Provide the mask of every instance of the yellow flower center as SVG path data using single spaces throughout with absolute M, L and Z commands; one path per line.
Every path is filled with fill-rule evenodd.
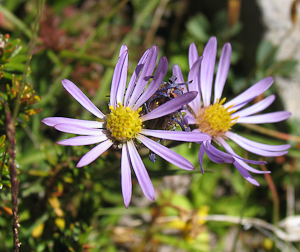
M 120 102 L 115 110 L 111 105 L 109 108 L 111 112 L 107 117 L 107 122 L 106 127 L 107 129 L 110 133 L 112 137 L 121 142 L 126 142 L 137 136 L 137 135 L 142 129 L 142 119 L 141 121 L 139 112 L 143 109 L 141 108 L 140 108 L 136 111 L 135 111 L 128 107 L 123 107 Z
M 222 105 L 225 102 L 226 98 L 223 98 L 219 103 L 219 100 L 214 104 L 207 107 L 203 107 L 200 112 L 196 119 L 197 120 L 197 124 L 201 132 L 207 133 L 208 134 L 213 137 L 217 137 L 222 136 L 235 124 L 238 118 L 239 117 L 231 118 L 231 114 L 235 112 L 235 110 L 228 111 L 229 109 L 233 107 L 233 105 L 226 108 Z

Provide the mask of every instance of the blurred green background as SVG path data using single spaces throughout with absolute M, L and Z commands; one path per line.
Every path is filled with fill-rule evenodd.
M 298 63 L 296 59 L 279 60 L 277 56 L 279 45 L 265 39 L 266 28 L 262 18 L 262 11 L 255 1 L 223 0 L 173 0 L 132 1 L 84 0 L 45 1 L 31 0 L 8 0 L 0 3 L 0 32 L 3 36 L 0 45 L 0 100 L 0 176 L 0 252 L 13 251 L 11 187 L 8 163 L 5 111 L 5 103 L 12 112 L 16 110 L 16 102 L 21 104 L 16 117 L 16 159 L 19 183 L 18 205 L 20 222 L 19 239 L 21 243 L 20 251 L 85 251 L 103 251 L 107 252 L 144 251 L 174 252 L 189 251 L 206 252 L 215 251 L 261 252 L 268 251 L 300 251 L 300 231 L 299 171 L 300 144 L 298 120 L 292 116 L 288 121 L 257 127 L 235 125 L 234 130 L 251 139 L 268 144 L 282 144 L 288 142 L 293 145 L 287 156 L 274 158 L 263 158 L 269 163 L 264 167 L 257 168 L 273 171 L 270 175 L 253 174 L 261 186 L 256 187 L 245 181 L 232 164 L 215 164 L 206 157 L 204 161 L 205 175 L 201 174 L 198 159 L 198 144 L 183 144 L 172 148 L 192 162 L 196 168 L 193 172 L 182 171 L 159 158 L 153 164 L 148 158 L 148 150 L 141 148 L 140 152 L 156 190 L 156 202 L 151 202 L 144 197 L 133 174 L 133 198 L 128 210 L 123 205 L 120 182 L 120 151 L 112 148 L 90 165 L 79 169 L 75 167 L 80 157 L 89 150 L 90 146 L 70 147 L 60 146 L 55 143 L 67 136 L 41 123 L 41 119 L 51 116 L 92 119 L 92 115 L 79 105 L 63 88 L 60 81 L 66 77 L 75 83 L 103 112 L 107 112 L 108 98 L 113 70 L 121 45 L 125 43 L 129 49 L 129 73 L 133 71 L 138 60 L 146 49 L 157 43 L 160 56 L 166 55 L 169 62 L 169 78 L 174 64 L 178 64 L 186 77 L 188 73 L 188 47 L 191 42 L 195 42 L 200 54 L 211 35 L 218 38 L 218 56 L 225 42 L 231 42 L 233 51 L 231 66 L 223 96 L 230 99 L 266 76 L 278 76 L 289 81 L 295 72 Z M 268 111 L 283 110 L 285 104 L 276 83 L 265 94 L 275 93 L 277 98 Z M 238 154 L 253 159 L 260 158 L 231 143 Z M 288 7 L 292 10 L 291 25 L 297 23 L 296 0 Z M 25 84 L 18 98 L 21 82 Z M 288 33 L 282 38 L 282 42 L 289 39 Z

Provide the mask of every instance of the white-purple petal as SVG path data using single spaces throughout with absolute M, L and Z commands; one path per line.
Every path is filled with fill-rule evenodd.
M 250 160 L 243 158 L 234 152 L 233 150 L 223 138 L 219 137 L 216 138 L 216 139 L 225 149 L 228 153 L 234 157 L 235 157 L 235 161 L 236 160 L 238 159 L 248 163 L 259 165 L 265 164 L 267 163 L 266 161 L 262 161 Z
M 128 52 L 127 50 L 127 54 L 125 50 L 125 53 L 126 55 L 122 69 L 120 74 L 119 85 L 117 89 L 116 100 L 117 104 L 119 103 L 124 104 L 123 102 L 124 94 L 126 86 L 127 81 L 128 63 Z
M 145 51 L 143 55 L 139 61 L 135 70 L 132 75 L 127 88 L 125 95 L 124 102 L 124 106 L 127 107 L 128 105 L 129 99 L 135 86 L 136 81 L 142 69 L 149 54 L 149 49 Z
M 146 147 L 167 161 L 179 167 L 180 168 L 187 170 L 194 170 L 194 166 L 186 159 L 184 158 L 180 155 L 172 150 L 140 134 L 136 138 L 141 141 Z
M 197 121 L 192 113 L 187 110 L 183 110 L 180 112 L 185 113 L 184 120 L 184 122 L 188 125 L 193 124 L 197 124 Z
M 291 116 L 291 113 L 287 111 L 278 111 L 276 112 L 268 113 L 264 114 L 251 116 L 239 118 L 237 119 L 237 123 L 260 124 L 265 123 L 272 123 L 279 122 L 285 120 Z
M 275 99 L 275 95 L 271 95 L 262 100 L 249 107 L 232 114 L 231 117 L 234 118 L 238 116 L 241 118 L 244 117 L 257 113 L 262 111 L 271 105 Z
M 214 147 L 211 143 L 207 142 L 206 152 L 212 153 L 210 154 L 218 157 L 222 159 L 224 161 L 222 162 L 220 163 L 233 163 L 235 159 L 234 160 L 234 156 L 233 158 L 232 155 L 226 153 Z
M 119 57 L 126 51 L 128 51 L 128 48 L 126 44 L 123 44 L 120 49 L 119 53 Z
M 182 106 L 187 104 L 196 97 L 197 93 L 198 92 L 187 92 L 189 93 L 185 93 L 157 107 L 157 108 L 153 110 L 149 113 L 142 116 L 141 118 L 143 122 L 149 120 L 159 118 L 172 113 L 182 108 Z
M 225 133 L 228 138 L 235 137 L 241 139 L 241 141 L 245 142 L 245 144 L 247 144 L 253 147 L 264 150 L 271 151 L 284 151 L 290 148 L 292 146 L 288 144 L 282 145 L 274 145 L 264 144 L 250 140 L 239 135 L 235 133 L 229 131 Z
M 104 133 L 103 135 L 99 135 L 83 136 L 79 136 L 63 140 L 57 142 L 57 144 L 63 145 L 74 146 L 80 146 L 94 144 L 102 142 L 108 139 L 106 135 Z
M 116 108 L 117 102 L 117 95 L 120 83 L 121 77 L 124 77 L 124 72 L 126 69 L 126 75 L 127 73 L 126 60 L 128 65 L 128 51 L 124 51 L 120 56 L 115 67 L 112 79 L 110 94 L 110 105 Z M 121 86 L 121 90 L 122 92 L 122 89 L 124 94 L 123 86 Z M 122 78 L 122 81 L 124 81 L 124 78 Z M 126 85 L 126 79 L 125 81 L 125 87 Z
M 175 83 L 181 84 L 179 83 L 184 83 L 184 80 L 181 69 L 178 65 L 174 65 L 173 68 L 172 72 L 173 76 L 177 76 L 175 77 L 177 78 Z M 183 92 L 183 93 L 187 92 L 187 90 L 186 85 L 181 85 L 180 87 L 182 88 Z
M 129 156 L 131 161 L 132 166 L 135 173 L 138 181 L 143 192 L 146 197 L 152 201 L 156 200 L 155 199 L 155 191 L 152 183 L 144 164 L 135 147 L 133 142 L 132 141 L 128 141 L 127 143 Z
M 225 106 L 226 108 L 234 104 L 233 109 L 237 110 L 242 106 L 238 106 L 242 104 L 243 106 L 245 105 L 256 97 L 261 94 L 269 88 L 273 83 L 273 77 L 266 77 L 255 84 L 249 88 L 233 99 L 224 104 L 224 108 Z
M 221 100 L 222 94 L 227 77 L 230 66 L 231 60 L 231 55 L 232 51 L 230 43 L 226 43 L 223 47 L 219 62 L 218 68 L 216 76 L 214 91 L 214 102 L 215 104 L 217 100 Z
M 202 57 L 200 57 L 200 58 L 196 60 L 188 74 L 188 80 L 189 84 L 188 87 L 189 91 L 194 91 L 198 92 L 198 94 L 195 98 L 195 99 L 190 102 L 189 105 L 196 115 L 197 115 L 201 107 L 201 98 L 200 71 L 200 66 L 202 59 Z
M 63 79 L 61 82 L 65 89 L 85 108 L 97 117 L 102 119 L 104 118 L 104 114 L 92 103 L 89 99 L 75 84 L 70 81 L 66 79 Z
M 123 199 L 125 207 L 128 208 L 129 204 L 131 200 L 132 192 L 132 188 L 131 171 L 129 155 L 126 142 L 124 143 L 122 147 L 121 166 L 121 184 Z
M 103 122 L 95 121 L 84 120 L 78 119 L 69 118 L 59 117 L 47 117 L 42 120 L 42 122 L 48 126 L 50 126 L 52 127 L 57 124 L 71 124 L 85 127 L 90 128 L 102 128 L 103 126 Z
M 65 124 L 61 123 L 63 124 L 58 124 L 54 125 L 54 128 L 59 131 L 67 133 L 83 135 L 104 135 L 103 130 L 99 129 L 88 128 L 76 125 L 69 124 Z
M 247 170 L 236 161 L 236 162 L 233 163 L 242 176 L 248 181 L 254 185 L 259 186 L 259 184 L 250 174 Z
M 235 159 L 237 163 L 239 163 L 242 167 L 251 172 L 258 174 L 262 174 L 271 173 L 270 171 L 263 171 L 255 169 L 250 166 L 243 161 L 237 158 Z
M 133 110 L 136 110 L 144 104 L 157 90 L 160 86 L 168 70 L 168 62 L 166 57 L 162 57 L 159 62 L 158 66 L 152 81 L 151 82 L 148 87 L 144 92 L 139 98 L 135 104 L 133 108 Z
M 82 157 L 78 163 L 76 167 L 80 168 L 81 167 L 85 166 L 89 164 L 95 160 L 107 150 L 112 146 L 113 142 L 109 140 L 106 140 L 93 148 Z
M 188 57 L 189 63 L 189 69 L 191 69 L 193 65 L 199 57 L 198 55 L 198 51 L 196 46 L 195 43 L 191 43 L 189 47 Z
M 157 58 L 158 54 L 158 48 L 157 46 L 153 46 L 150 50 L 144 66 L 139 77 L 137 81 L 137 83 L 132 93 L 132 95 L 129 101 L 128 105 L 131 109 L 135 103 L 144 90 L 148 82 L 151 77 L 153 72 L 156 65 Z
M 233 134 L 229 135 L 227 134 L 228 137 L 233 141 L 239 145 L 246 150 L 258 155 L 269 157 L 275 157 L 284 155 L 288 153 L 288 151 L 269 151 L 260 149 L 256 147 L 254 147 L 244 142 L 242 138 L 236 137 L 238 136 Z M 222 144 L 224 147 L 224 148 L 226 147 Z
M 217 48 L 217 41 L 216 37 L 211 37 L 208 42 L 204 49 L 203 54 L 203 58 L 201 66 L 200 74 L 201 92 L 202 92 L 203 106 L 206 107 L 210 105 L 211 99 L 212 87 L 214 72 L 216 58 Z
M 175 131 L 159 130 L 158 130 L 142 129 L 141 134 L 163 139 L 178 141 L 193 142 L 200 142 L 208 140 L 211 140 L 211 136 L 208 135 L 204 133 L 196 132 Z

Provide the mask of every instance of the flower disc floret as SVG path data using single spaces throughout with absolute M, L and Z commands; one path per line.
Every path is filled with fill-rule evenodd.
M 203 107 L 200 111 L 200 112 L 196 119 L 197 120 L 197 124 L 201 132 L 207 133 L 213 137 L 217 137 L 222 136 L 235 124 L 238 118 L 239 117 L 231 118 L 231 114 L 235 112 L 234 110 L 229 111 L 232 106 L 225 108 L 223 104 L 227 98 L 223 98 L 220 102 L 218 101 L 214 104 L 207 107 Z
M 112 111 L 111 112 L 107 117 L 107 122 L 106 127 L 112 137 L 121 142 L 126 142 L 132 139 L 133 138 L 135 138 L 142 129 L 142 121 L 140 118 L 140 114 L 139 114 L 142 109 L 142 108 L 137 109 L 139 110 L 133 110 L 129 107 L 125 107 L 119 103 L 116 109 L 111 106 L 108 108 Z

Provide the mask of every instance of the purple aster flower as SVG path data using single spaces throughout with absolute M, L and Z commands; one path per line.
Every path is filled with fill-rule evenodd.
M 129 205 L 132 193 L 131 172 L 131 166 L 132 166 L 142 190 L 145 196 L 152 201 L 155 199 L 155 192 L 149 176 L 135 145 L 138 141 L 142 143 L 153 152 L 160 156 L 169 162 L 183 169 L 190 170 L 194 169 L 193 165 L 187 160 L 175 152 L 147 137 L 148 136 L 179 141 L 198 142 L 211 139 L 208 135 L 199 133 L 144 129 L 144 122 L 161 117 L 174 112 L 195 98 L 198 92 L 192 92 L 186 93 L 158 107 L 147 114 L 141 115 L 142 106 L 155 92 L 161 84 L 167 72 L 168 64 L 166 57 L 161 58 L 154 76 L 151 81 L 152 74 L 156 65 L 158 50 L 157 46 L 154 46 L 150 49 L 146 51 L 140 60 L 130 80 L 125 93 L 126 86 L 128 62 L 128 50 L 126 44 L 120 48 L 119 58 L 113 74 L 110 96 L 110 112 L 107 116 L 101 112 L 76 85 L 67 79 L 62 80 L 62 84 L 67 91 L 85 108 L 101 120 L 95 121 L 75 119 L 59 117 L 49 117 L 42 120 L 45 124 L 63 132 L 82 135 L 67 139 L 57 142 L 61 145 L 79 146 L 83 145 L 98 144 L 84 155 L 77 164 L 77 167 L 82 167 L 91 163 L 114 144 L 117 146 L 122 146 L 121 165 L 121 184 L 124 203 L 127 208 Z
M 212 90 L 217 49 L 217 40 L 212 36 L 204 49 L 202 57 L 199 58 L 196 46 L 192 43 L 189 49 L 189 63 L 190 71 L 188 77 L 188 81 L 193 80 L 188 86 L 188 91 L 197 91 L 198 93 L 195 99 L 188 104 L 191 110 L 186 112 L 185 120 L 187 124 L 196 126 L 195 132 L 204 133 L 208 134 L 213 138 L 202 142 L 199 152 L 199 160 L 202 173 L 204 173 L 202 165 L 204 152 L 211 160 L 217 163 L 233 163 L 238 170 L 246 180 L 255 185 L 259 186 L 259 183 L 252 177 L 248 171 L 255 173 L 270 173 L 270 171 L 262 171 L 255 169 L 247 164 L 264 164 L 267 162 L 261 161 L 247 160 L 236 154 L 226 141 L 228 138 L 248 151 L 262 156 L 271 157 L 285 155 L 290 147 L 288 144 L 275 146 L 256 142 L 245 138 L 231 131 L 231 127 L 237 123 L 259 124 L 264 123 L 275 123 L 289 118 L 292 113 L 285 111 L 281 111 L 256 115 L 256 113 L 260 112 L 267 108 L 275 99 L 275 95 L 271 95 L 253 105 L 243 108 L 247 104 L 265 91 L 273 84 L 273 77 L 267 77 L 257 83 L 230 101 L 226 102 L 226 98 L 221 98 L 230 65 L 232 49 L 230 43 L 226 43 L 222 49 L 215 81 L 213 102 L 211 102 Z M 173 70 L 173 74 L 177 76 L 177 82 L 183 82 L 182 72 L 178 66 L 174 66 Z M 212 140 L 218 145 L 222 145 L 227 153 L 218 149 L 212 144 Z

